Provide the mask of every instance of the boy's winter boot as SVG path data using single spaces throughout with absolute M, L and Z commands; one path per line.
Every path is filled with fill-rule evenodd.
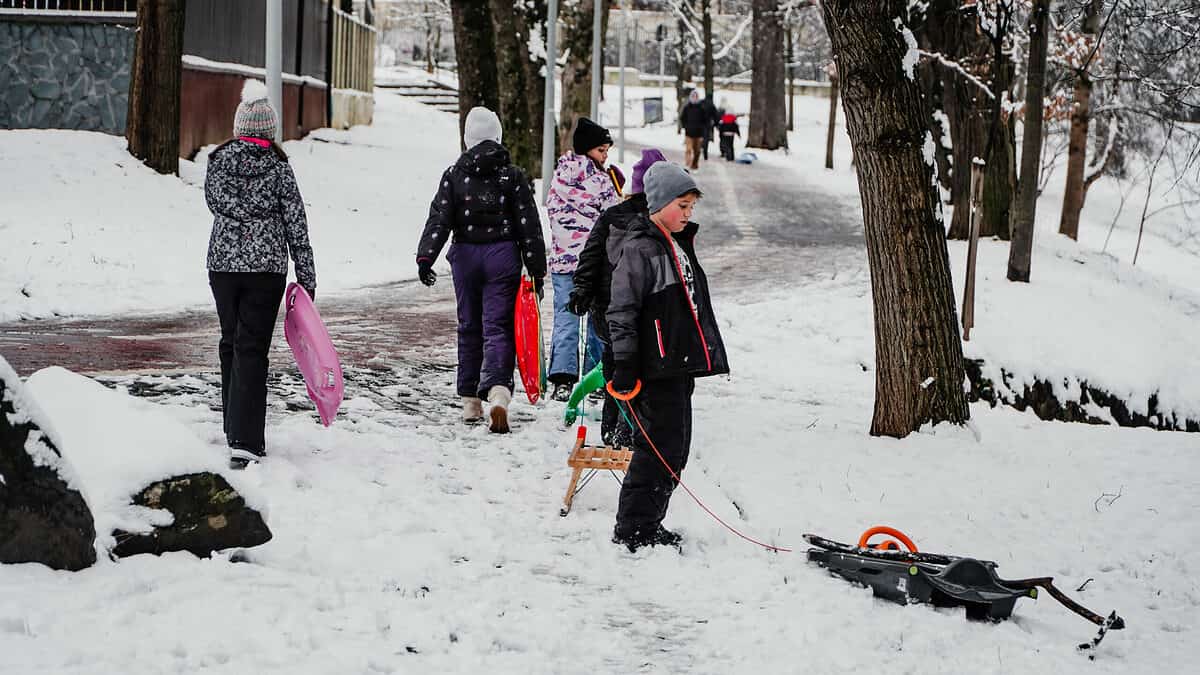
M 572 386 L 564 383 L 559 383 L 554 385 L 553 391 L 551 395 L 552 399 L 559 402 L 567 402 L 570 398 L 572 391 Z
M 630 532 L 623 532 L 618 529 L 614 529 L 613 543 L 623 545 L 632 553 L 646 546 L 671 546 L 682 554 L 682 537 L 678 534 L 669 530 L 658 524 L 653 529 L 637 530 Z
M 483 421 L 483 411 L 481 398 L 476 397 L 462 396 L 463 410 L 462 415 L 464 423 L 472 424 Z
M 488 400 L 491 405 L 489 431 L 493 433 L 508 433 L 510 429 L 508 421 L 507 409 L 511 401 L 511 392 L 505 387 L 496 384 L 488 391 Z

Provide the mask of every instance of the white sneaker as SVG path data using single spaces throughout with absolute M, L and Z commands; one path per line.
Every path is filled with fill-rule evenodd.
M 481 398 L 476 397 L 463 396 L 462 401 L 463 406 L 462 417 L 464 423 L 474 423 L 482 421 L 483 417 L 483 411 Z
M 488 400 L 491 405 L 489 431 L 497 434 L 509 433 L 510 429 L 508 422 L 507 409 L 511 401 L 511 392 L 503 386 L 497 385 L 490 388 L 488 395 Z

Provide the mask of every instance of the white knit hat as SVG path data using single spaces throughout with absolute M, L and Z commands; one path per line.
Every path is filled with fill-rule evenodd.
M 471 109 L 467 116 L 464 127 L 464 145 L 469 149 L 486 140 L 490 140 L 496 143 L 501 143 L 502 137 L 502 129 L 500 121 L 497 115 L 485 107 L 478 106 Z

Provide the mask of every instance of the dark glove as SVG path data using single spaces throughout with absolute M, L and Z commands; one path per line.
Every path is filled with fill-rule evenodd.
M 420 282 L 428 287 L 432 287 L 436 283 L 437 275 L 432 269 L 432 261 L 425 259 L 418 260 L 418 275 Z
M 613 389 L 619 393 L 625 394 L 634 390 L 638 380 L 636 370 L 633 364 L 629 362 L 616 362 L 614 372 L 611 382 Z
M 567 310 L 571 313 L 580 316 L 584 316 L 589 312 L 591 304 L 591 299 L 576 291 L 572 291 L 569 299 L 566 305 Z
M 306 292 L 311 300 L 315 301 L 315 286 L 310 287 L 303 287 Z
M 536 294 L 539 301 L 543 299 L 544 295 L 544 284 L 545 280 L 544 277 L 533 278 L 534 289 Z

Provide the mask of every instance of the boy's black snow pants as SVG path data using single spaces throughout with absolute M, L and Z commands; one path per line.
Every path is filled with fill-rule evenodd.
M 642 392 L 631 402 L 642 426 L 666 461 L 678 476 L 687 464 L 692 431 L 692 394 L 694 390 L 694 377 L 684 376 L 643 382 Z M 633 433 L 634 453 L 621 488 L 614 534 L 618 537 L 626 538 L 653 533 L 665 517 L 669 501 L 676 484 L 636 424 Z
M 264 433 L 267 389 L 268 357 L 279 309 L 286 285 L 286 275 L 268 273 L 209 272 L 210 285 L 216 305 L 221 329 L 219 348 L 222 388 L 222 412 L 227 442 L 261 454 L 265 449 Z

